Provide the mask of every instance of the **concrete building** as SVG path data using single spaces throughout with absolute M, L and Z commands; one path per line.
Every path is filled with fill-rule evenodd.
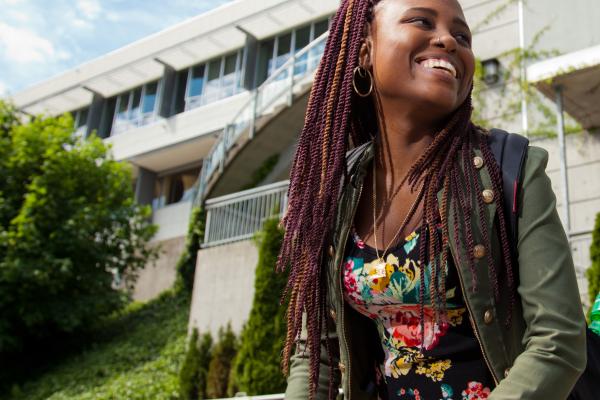
M 153 219 L 160 227 L 154 240 L 166 250 L 156 266 L 149 266 L 141 273 L 134 296 L 142 301 L 153 297 L 173 283 L 175 276 L 174 266 L 184 244 L 191 206 L 199 192 L 207 211 L 206 236 L 198 258 L 190 322 L 201 330 L 214 332 L 229 321 L 238 332 L 251 309 L 256 251 L 250 238 L 277 205 L 281 213 L 286 203 L 287 178 L 314 73 L 324 48 L 329 20 L 337 8 L 338 0 L 238 0 L 103 56 L 14 95 L 16 106 L 29 113 L 73 113 L 78 131 L 85 135 L 94 131 L 112 145 L 114 158 L 127 161 L 134 167 L 137 202 L 153 206 Z M 600 7 L 595 0 L 575 0 L 567 4 L 558 0 L 529 0 L 525 6 L 514 0 L 462 0 L 466 16 L 474 32 L 474 53 L 482 60 L 487 83 L 478 87 L 481 98 L 487 101 L 480 114 L 487 124 L 518 132 L 530 132 L 545 117 L 534 104 L 520 101 L 521 88 L 527 80 L 525 73 L 541 58 L 515 63 L 515 48 L 534 49 L 551 64 L 553 55 L 585 50 L 600 43 L 600 27 L 594 23 L 600 16 Z M 567 136 L 564 153 L 557 138 L 530 137 L 533 143 L 549 149 L 551 156 L 548 170 L 560 200 L 558 206 L 569 225 L 582 293 L 586 287 L 582 272 L 589 264 L 590 233 L 596 213 L 600 208 L 600 138 L 594 134 L 597 124 L 582 121 L 571 104 L 570 111 L 584 132 Z M 554 110 L 554 91 L 540 91 L 550 97 L 538 96 L 543 105 Z M 600 82 L 600 73 L 592 69 L 586 82 Z M 500 107 L 509 97 L 518 102 L 517 107 Z M 563 196 L 565 174 L 569 182 L 569 197 Z M 562 159 L 567 161 L 566 173 L 561 173 Z M 599 113 L 592 105 L 586 115 Z M 563 213 L 565 203 L 570 213 Z

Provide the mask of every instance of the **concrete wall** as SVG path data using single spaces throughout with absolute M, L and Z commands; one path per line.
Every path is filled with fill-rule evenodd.
M 151 245 L 159 245 L 161 249 L 160 257 L 155 264 L 146 266 L 139 274 L 134 288 L 133 299 L 139 301 L 147 301 L 154 298 L 167 289 L 171 288 L 176 278 L 176 273 L 175 266 L 185 246 L 185 235 L 167 240 L 151 242 Z
M 225 327 L 229 321 L 235 334 L 239 334 L 250 312 L 254 295 L 254 287 L 255 271 L 258 259 L 258 251 L 253 241 L 241 241 L 230 244 L 199 250 L 198 254 L 189 323 L 190 330 L 195 327 L 202 333 L 210 332 L 215 337 L 220 327 Z
M 155 210 L 153 216 L 153 223 L 159 226 L 158 230 L 153 239 L 153 240 L 158 242 L 183 236 L 186 236 L 188 228 L 191 211 L 191 201 L 171 204 L 159 209 Z

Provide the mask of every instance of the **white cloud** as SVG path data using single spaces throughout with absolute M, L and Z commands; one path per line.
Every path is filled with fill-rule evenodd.
M 40 62 L 55 56 L 55 49 L 52 43 L 48 40 L 38 35 L 34 32 L 26 29 L 13 27 L 4 23 L 0 22 L 0 47 L 4 47 L 4 57 L 12 62 L 21 63 Z
M 78 9 L 82 13 L 85 18 L 92 20 L 98 16 L 102 10 L 100 3 L 96 0 L 78 0 L 76 4 Z

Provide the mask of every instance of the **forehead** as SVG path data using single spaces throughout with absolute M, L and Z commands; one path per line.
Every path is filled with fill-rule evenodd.
M 464 20 L 465 19 L 461 4 L 456 0 L 380 0 L 377 5 L 375 11 L 378 12 L 382 11 L 386 13 L 396 13 L 400 14 L 412 8 L 427 8 L 436 11 L 438 14 L 453 17 L 459 17 Z

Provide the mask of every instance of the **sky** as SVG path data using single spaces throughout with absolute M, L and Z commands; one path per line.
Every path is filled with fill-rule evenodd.
M 232 0 L 171 0 L 167 1 L 151 0 L 0 0 L 0 96 L 6 96 L 26 88 L 36 83 L 57 75 L 78 65 L 223 4 Z

